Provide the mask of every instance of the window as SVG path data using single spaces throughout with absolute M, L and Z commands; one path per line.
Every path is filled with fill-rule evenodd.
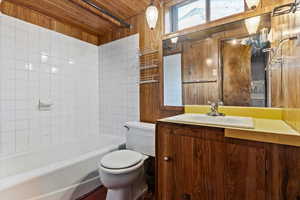
M 214 20 L 234 14 L 242 12 L 245 10 L 245 0 L 188 0 L 176 5 L 171 8 L 171 20 L 172 32 L 180 30 L 197 25 L 205 23 L 209 21 Z
M 211 0 L 210 3 L 211 12 L 209 13 L 211 14 L 210 18 L 211 20 L 215 20 L 221 18 L 245 11 L 245 4 L 244 0 Z
M 180 30 L 189 27 L 204 23 L 206 22 L 206 5 L 205 1 L 201 0 L 198 0 L 178 7 L 178 30 Z

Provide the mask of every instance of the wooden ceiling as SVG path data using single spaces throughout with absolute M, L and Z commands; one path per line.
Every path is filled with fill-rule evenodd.
M 73 25 L 83 29 L 93 34 L 102 35 L 107 32 L 111 31 L 115 28 L 121 26 L 120 22 L 102 13 L 96 9 L 91 6 L 87 4 L 82 0 L 3 0 L 26 7 L 62 21 Z M 149 4 L 151 0 L 89 0 L 94 4 L 110 12 L 110 13 L 123 20 L 125 20 L 138 14 L 144 11 Z

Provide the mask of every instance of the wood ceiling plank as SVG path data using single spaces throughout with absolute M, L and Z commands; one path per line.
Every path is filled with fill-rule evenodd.
M 88 32 L 93 34 L 100 35 L 110 32 L 119 27 L 121 23 L 111 17 L 104 14 L 100 11 L 93 7 L 85 3 L 81 0 L 2 0 L 9 2 L 31 9 L 65 23 L 75 26 Z M 132 17 L 137 15 L 144 11 L 149 4 L 151 0 L 91 0 L 91 2 L 108 11 L 117 17 L 123 20 L 127 20 Z
M 105 31 L 110 30 L 113 28 L 112 24 L 102 19 L 98 16 L 96 16 L 92 13 L 88 11 L 87 11 L 79 6 L 76 6 L 68 0 L 40 0 L 45 2 L 46 4 L 51 5 L 54 7 L 56 6 L 57 8 L 57 14 L 61 14 L 65 12 L 67 18 L 68 16 L 74 21 L 78 20 L 77 21 L 86 25 L 91 26 L 96 28 L 94 29 L 104 29 Z M 36 1 L 34 0 L 30 0 L 34 2 Z
M 4 0 L 15 4 L 20 5 L 39 12 L 62 21 L 76 26 L 88 31 L 88 32 L 99 35 L 105 32 L 112 30 L 113 26 L 112 24 L 93 14 L 78 6 L 74 6 L 71 2 L 64 0 L 41 0 L 37 1 L 33 0 Z
M 107 21 L 108 21 L 115 25 L 120 26 L 121 26 L 121 23 L 114 19 L 106 15 L 100 11 L 84 2 L 85 1 L 79 0 L 69 0 L 72 2 L 76 5 L 77 5 L 100 17 Z
M 93 0 L 93 2 L 103 8 L 109 11 L 120 18 L 127 19 L 138 14 L 144 10 L 148 5 L 150 1 L 148 0 L 142 0 L 144 1 L 138 0 Z

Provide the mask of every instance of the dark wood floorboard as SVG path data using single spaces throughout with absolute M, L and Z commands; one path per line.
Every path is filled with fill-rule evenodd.
M 83 198 L 79 199 L 82 200 L 105 200 L 106 198 L 107 189 L 103 187 L 100 187 L 100 188 L 94 191 L 88 195 Z M 155 200 L 154 197 L 154 195 L 150 193 L 147 194 L 139 200 Z

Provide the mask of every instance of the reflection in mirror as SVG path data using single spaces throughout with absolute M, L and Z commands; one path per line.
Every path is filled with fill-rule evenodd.
M 232 23 L 197 32 L 193 32 L 182 36 L 163 41 L 164 55 L 163 77 L 164 89 L 164 105 L 169 106 L 192 105 L 207 105 L 209 101 L 214 102 L 223 101 L 225 106 L 248 106 L 263 107 L 271 105 L 270 92 L 270 76 L 266 70 L 268 62 L 268 52 L 262 51 L 270 46 L 268 39 L 270 28 L 270 14 L 239 21 Z
M 170 106 L 182 106 L 182 98 L 177 98 L 182 96 L 182 90 L 181 69 L 181 54 L 175 54 L 173 55 L 165 56 L 164 59 L 164 87 L 165 105 Z
M 268 48 L 268 42 L 262 42 L 259 34 L 249 37 L 234 39 L 227 39 L 222 41 L 221 54 L 222 58 L 223 86 L 223 101 L 225 105 L 238 106 L 265 107 L 267 104 L 267 79 L 268 77 L 265 70 L 268 60 L 267 54 L 263 52 L 263 49 Z

